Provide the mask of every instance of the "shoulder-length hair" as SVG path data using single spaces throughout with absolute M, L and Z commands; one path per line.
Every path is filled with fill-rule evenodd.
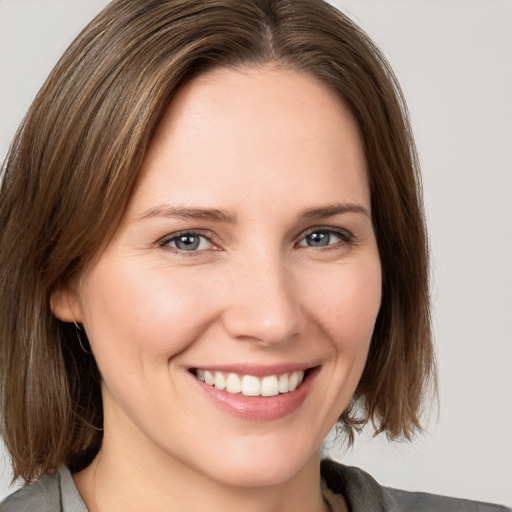
M 108 243 L 124 211 L 146 150 L 163 114 L 179 88 L 194 77 L 213 68 L 270 64 L 311 74 L 336 93 L 357 121 L 365 149 L 371 194 L 373 220 L 383 272 L 382 299 L 366 366 L 353 400 L 340 419 L 351 439 L 354 430 L 369 422 L 392 438 L 408 437 L 420 427 L 419 417 L 426 391 L 435 387 L 435 367 L 431 339 L 428 288 L 428 255 L 417 158 L 405 103 L 396 79 L 387 62 L 366 34 L 344 15 L 322 0 L 114 0 L 84 29 L 66 51 L 36 97 L 16 135 L 4 164 L 0 196 L 0 309 L 2 434 L 13 461 L 14 478 L 35 479 L 65 463 L 79 470 L 91 461 L 101 445 L 103 419 L 99 372 L 83 332 L 54 318 L 50 306 L 51 293 L 83 268 Z

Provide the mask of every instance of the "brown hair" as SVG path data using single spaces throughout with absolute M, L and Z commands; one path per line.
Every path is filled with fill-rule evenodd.
M 102 436 L 102 409 L 99 373 L 92 355 L 80 345 L 87 345 L 86 334 L 54 318 L 50 308 L 50 294 L 99 253 L 114 232 L 123 213 L 143 157 L 157 125 L 177 90 L 187 81 L 210 68 L 268 63 L 309 73 L 323 81 L 349 107 L 360 128 L 367 159 L 372 201 L 373 218 L 383 271 L 383 297 L 365 370 L 352 402 L 340 419 L 350 435 L 368 421 L 391 438 L 408 437 L 420 427 L 419 416 L 425 393 L 436 380 L 430 329 L 428 286 L 428 257 L 416 154 L 403 95 L 389 65 L 368 37 L 345 16 L 322 0 L 114 0 L 82 32 L 64 54 L 38 94 L 17 133 L 4 164 L 0 196 L 0 307 L 2 434 L 12 457 L 14 476 L 30 480 L 56 469 L 63 461 L 79 470 L 90 462 L 100 447 Z

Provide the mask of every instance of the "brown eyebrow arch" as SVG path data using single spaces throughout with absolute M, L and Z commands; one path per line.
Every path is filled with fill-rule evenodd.
M 216 222 L 233 224 L 237 220 L 233 216 L 222 210 L 205 208 L 172 207 L 172 206 L 163 205 L 149 209 L 136 218 L 137 222 L 156 217 L 173 218 L 178 218 Z
M 223 210 L 205 208 L 173 207 L 174 206 L 161 205 L 147 210 L 136 219 L 137 222 L 156 217 L 189 219 L 196 220 L 232 224 L 236 223 L 236 218 Z M 369 211 L 361 205 L 353 204 L 335 204 L 317 208 L 308 209 L 302 212 L 300 217 L 304 219 L 309 219 L 326 218 L 345 213 L 357 213 L 362 214 L 370 218 Z
M 333 205 L 329 205 L 324 207 L 308 209 L 301 213 L 301 217 L 305 219 L 326 218 L 341 214 L 348 213 L 357 213 L 362 214 L 371 219 L 370 213 L 367 208 L 361 205 L 355 204 L 335 204 Z

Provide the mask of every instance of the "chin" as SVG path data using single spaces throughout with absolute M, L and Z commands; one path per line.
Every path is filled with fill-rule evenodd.
M 213 461 L 202 460 L 202 467 L 206 461 L 208 463 L 203 472 L 208 474 L 210 478 L 228 486 L 247 488 L 269 487 L 285 483 L 304 471 L 308 472 L 309 467 L 318 472 L 320 448 L 315 445 L 314 449 L 309 449 L 301 443 L 293 440 L 292 435 L 288 434 L 288 439 L 284 442 L 278 439 L 263 439 L 242 443 L 238 442 L 235 446 L 223 452 L 222 456 L 218 457 L 211 453 Z

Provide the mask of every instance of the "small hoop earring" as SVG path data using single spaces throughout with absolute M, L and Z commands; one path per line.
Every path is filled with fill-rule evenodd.
M 76 321 L 73 321 L 74 325 L 75 325 L 76 333 L 79 343 L 80 346 L 83 352 L 88 355 L 93 355 L 92 352 L 92 351 L 86 349 L 84 346 L 80 333 L 82 330 L 82 328 L 78 325 Z

